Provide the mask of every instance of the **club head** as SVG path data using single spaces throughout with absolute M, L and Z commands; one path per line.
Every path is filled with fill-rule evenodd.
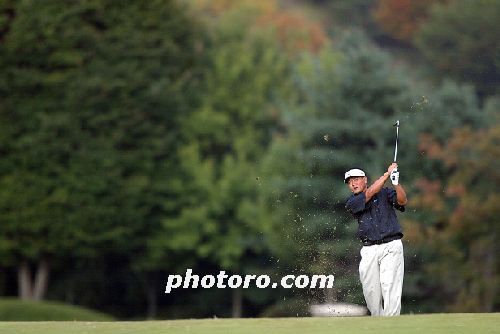
M 400 123 L 398 119 L 395 124 L 392 125 L 398 127 L 399 127 Z

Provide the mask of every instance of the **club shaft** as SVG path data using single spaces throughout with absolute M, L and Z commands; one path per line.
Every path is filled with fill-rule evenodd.
M 396 138 L 395 147 L 394 158 L 394 162 L 398 161 L 397 160 L 398 144 L 399 128 L 399 120 L 396 127 Z

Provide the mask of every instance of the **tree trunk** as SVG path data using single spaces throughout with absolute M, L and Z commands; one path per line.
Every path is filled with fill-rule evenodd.
M 74 284 L 72 279 L 70 279 L 67 283 L 65 289 L 65 303 L 70 304 L 74 304 L 75 302 L 75 291 Z
M 477 258 L 476 263 L 482 263 L 482 278 L 479 285 L 483 287 L 481 293 L 482 296 L 481 301 L 481 312 L 493 312 L 495 303 L 495 296 L 497 296 L 497 281 L 495 278 L 496 274 L 495 265 L 496 265 L 495 238 L 484 241 L 484 250 L 481 255 L 481 256 Z
M 49 273 L 50 268 L 48 260 L 46 258 L 42 258 L 38 264 L 38 268 L 36 274 L 35 281 L 33 289 L 33 300 L 43 300 L 45 297 L 48 285 Z
M 154 284 L 149 284 L 147 287 L 147 318 L 150 319 L 154 319 L 157 315 L 157 294 L 156 285 Z M 153 280 L 153 283 L 155 283 L 155 280 Z
M 40 300 L 44 299 L 47 290 L 50 267 L 47 258 L 42 258 L 38 264 L 36 275 L 33 281 L 32 274 L 29 262 L 23 258 L 20 263 L 18 267 L 18 296 L 23 300 Z
M 146 294 L 146 299 L 147 305 L 146 314 L 148 319 L 153 319 L 157 317 L 158 303 L 157 289 L 158 281 L 158 273 L 154 272 L 144 272 L 140 274 L 142 276 L 141 280 L 143 281 L 145 294 Z
M 324 292 L 325 296 L 325 303 L 336 303 L 337 301 L 337 290 L 334 288 L 325 288 Z
M 28 300 L 32 299 L 32 287 L 31 270 L 28 261 L 22 260 L 18 267 L 18 295 L 21 300 Z
M 241 287 L 236 289 L 230 289 L 233 291 L 232 296 L 232 317 L 235 318 L 240 318 L 242 315 L 242 291 Z

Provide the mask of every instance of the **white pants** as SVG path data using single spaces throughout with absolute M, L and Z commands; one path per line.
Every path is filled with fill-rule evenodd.
M 403 246 L 401 240 L 395 240 L 384 244 L 361 247 L 361 261 L 359 265 L 359 273 L 365 299 L 372 316 L 395 316 L 400 314 L 402 289 L 404 273 L 404 263 Z

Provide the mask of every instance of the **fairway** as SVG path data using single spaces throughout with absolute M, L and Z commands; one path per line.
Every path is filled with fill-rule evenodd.
M 118 333 L 122 334 L 143 333 L 153 334 L 158 333 L 208 333 L 261 334 L 268 333 L 285 334 L 298 333 L 302 334 L 317 333 L 355 334 L 360 333 L 380 334 L 395 333 L 422 333 L 426 334 L 441 333 L 500 333 L 500 313 L 491 313 L 489 314 L 448 314 L 408 315 L 392 318 L 353 317 L 349 318 L 268 318 L 246 319 L 214 319 L 192 320 L 152 321 L 122 322 L 7 322 L 0 323 L 0 333 L 22 333 L 55 334 L 70 333 L 74 334 L 85 333 Z

